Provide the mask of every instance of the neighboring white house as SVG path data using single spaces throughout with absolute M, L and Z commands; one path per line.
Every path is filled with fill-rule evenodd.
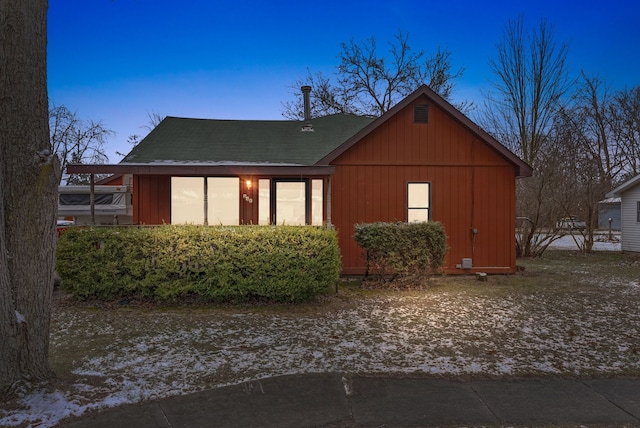
M 622 184 L 607 194 L 607 198 L 616 197 L 621 197 L 621 249 L 625 252 L 636 252 L 640 253 L 640 174 Z

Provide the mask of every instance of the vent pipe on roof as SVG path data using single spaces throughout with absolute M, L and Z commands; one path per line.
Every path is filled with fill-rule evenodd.
M 302 127 L 301 131 L 305 132 L 314 131 L 311 121 L 310 102 L 310 98 L 311 86 L 302 86 L 301 89 L 303 94 L 304 110 L 304 123 Z

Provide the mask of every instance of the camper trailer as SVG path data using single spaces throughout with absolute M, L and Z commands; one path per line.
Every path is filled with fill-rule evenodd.
M 132 195 L 130 188 L 125 185 L 95 185 L 93 192 L 93 213 L 92 209 L 92 202 L 91 186 L 85 185 L 78 185 L 74 186 L 60 186 L 58 200 L 58 215 L 59 219 L 71 220 L 75 226 L 90 225 L 131 225 L 133 220 Z

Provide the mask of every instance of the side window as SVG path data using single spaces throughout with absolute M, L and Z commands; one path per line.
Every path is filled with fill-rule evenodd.
M 430 218 L 430 183 L 426 182 L 411 182 L 407 184 L 407 222 L 427 222 Z
M 637 222 L 640 222 L 640 201 L 637 201 Z
M 312 179 L 311 182 L 311 225 L 318 226 L 323 225 L 323 179 Z

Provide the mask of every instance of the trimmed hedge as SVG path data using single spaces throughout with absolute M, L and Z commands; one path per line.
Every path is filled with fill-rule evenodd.
M 422 222 L 406 223 L 398 222 L 392 223 L 379 222 L 375 223 L 356 224 L 354 237 L 356 242 L 366 251 L 365 255 L 367 260 L 367 274 L 377 274 L 380 278 L 390 275 L 392 280 L 400 280 L 413 278 L 436 272 L 443 265 L 445 256 L 447 251 L 445 230 L 439 222 Z
M 59 239 L 57 253 L 57 271 L 61 279 L 61 286 L 80 299 L 92 297 L 109 300 L 131 297 L 151 298 L 161 300 L 175 300 L 182 297 L 197 296 L 216 302 L 243 302 L 262 298 L 278 302 L 297 302 L 309 300 L 336 284 L 341 268 L 341 263 L 336 232 L 319 227 L 301 226 L 257 226 L 219 227 L 166 225 L 157 227 L 97 228 L 69 228 Z

